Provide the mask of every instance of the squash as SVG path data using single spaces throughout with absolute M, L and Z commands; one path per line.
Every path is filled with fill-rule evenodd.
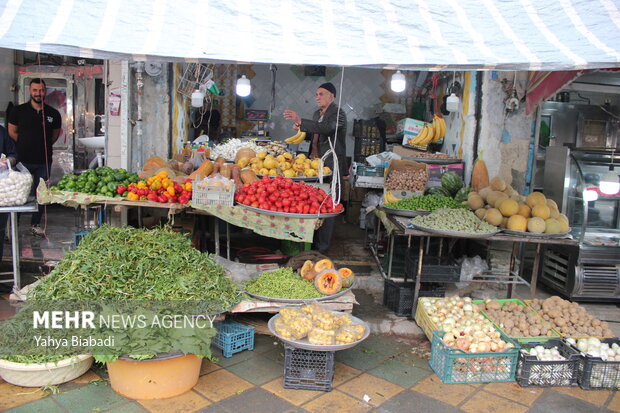
M 242 183 L 247 183 L 259 180 L 255 173 L 251 169 L 247 168 L 241 170 L 240 175 L 240 179 L 244 182 Z
M 237 189 L 242 187 L 243 183 L 240 177 L 240 173 L 241 169 L 238 165 L 233 165 L 231 168 L 232 172 L 231 176 L 234 182 Z
M 306 260 L 303 264 L 299 269 L 298 272 L 301 277 L 308 281 L 313 281 L 317 274 L 313 272 L 314 263 L 310 260 Z
M 329 268 L 319 273 L 314 279 L 315 287 L 318 291 L 325 295 L 332 295 L 337 293 L 342 290 L 342 281 L 340 276 L 338 272 L 333 268 Z M 316 263 L 315 266 L 316 269 Z
M 197 169 L 188 176 L 188 179 L 194 180 L 198 178 L 205 178 L 209 176 L 213 171 L 214 165 L 210 160 L 205 160 L 199 167 L 198 169 Z
M 219 165 L 220 167 L 226 163 L 226 159 L 222 157 L 218 157 L 215 162 L 215 164 Z
M 167 162 L 162 158 L 158 156 L 154 156 L 147 159 L 144 165 L 143 170 L 148 170 L 152 169 L 163 168 L 168 166 Z
M 488 171 L 486 165 L 484 161 L 478 158 L 474 164 L 472 172 L 472 186 L 476 191 L 480 191 L 483 188 L 489 186 L 489 178 Z
M 220 164 L 216 163 L 213 164 L 213 169 L 210 175 L 207 176 L 210 178 L 216 177 L 219 173 L 220 169 Z
M 313 269 L 314 270 L 316 274 L 318 274 L 325 270 L 335 268 L 333 263 L 331 260 L 327 259 L 323 259 L 316 262 Z
M 495 176 L 492 180 L 491 178 L 490 185 L 492 190 L 497 191 L 504 191 L 506 188 L 506 182 L 500 177 Z
M 240 159 L 244 158 L 251 159 L 257 156 L 254 150 L 250 148 L 246 147 L 245 148 L 241 148 L 237 151 L 235 159 L 235 163 L 237 163 Z
M 227 179 L 231 179 L 232 175 L 232 170 L 231 165 L 227 164 L 221 164 L 220 167 L 219 172 L 221 176 Z
M 338 272 L 341 278 L 343 288 L 349 288 L 353 284 L 355 277 L 355 276 L 354 272 L 350 269 L 346 267 L 345 267 L 338 269 Z

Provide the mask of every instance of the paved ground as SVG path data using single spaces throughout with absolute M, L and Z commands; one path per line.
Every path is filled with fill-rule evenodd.
M 607 391 L 584 391 L 578 388 L 521 388 L 515 382 L 465 385 L 461 384 L 444 385 L 428 366 L 429 344 L 413 321 L 395 315 L 381 304 L 382 281 L 372 259 L 362 245 L 364 232 L 350 225 L 339 224 L 335 242 L 329 254 L 340 264 L 354 267 L 361 274 L 359 288 L 355 293 L 360 305 L 355 307 L 354 313 L 369 322 L 376 333 L 358 347 L 336 353 L 335 374 L 332 392 L 283 389 L 283 346 L 272 337 L 256 334 L 254 351 L 245 351 L 228 358 L 222 358 L 218 350 L 213 350 L 218 362 L 204 361 L 198 384 L 189 392 L 175 398 L 159 401 L 133 401 L 120 396 L 111 389 L 103 366 L 97 366 L 82 377 L 58 387 L 59 393 L 48 395 L 39 389 L 22 388 L 0 381 L 0 411 L 23 412 L 181 412 L 199 411 L 212 412 L 386 412 L 595 412 L 620 411 L 620 393 Z M 71 247 L 77 222 L 70 208 L 52 207 L 47 227 L 48 239 L 39 240 L 25 233 L 27 225 L 22 229 L 22 253 L 27 280 L 37 271 L 42 262 L 61 258 L 64 250 Z M 601 318 L 619 321 L 620 313 L 615 305 L 598 305 L 587 307 Z M 10 264 L 10 249 L 5 245 L 5 267 Z M 517 296 L 528 298 L 526 289 L 517 289 Z M 549 294 L 540 290 L 541 298 Z M 21 219 L 27 224 L 27 215 Z

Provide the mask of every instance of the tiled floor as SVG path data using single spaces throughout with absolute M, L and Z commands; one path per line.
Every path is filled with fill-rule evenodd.
M 585 391 L 578 388 L 521 388 L 516 383 L 462 384 L 444 384 L 430 368 L 427 361 L 418 355 L 429 349 L 427 341 L 417 344 L 386 335 L 372 336 L 358 347 L 336 353 L 335 372 L 332 392 L 287 389 L 283 388 L 283 346 L 276 340 L 266 335 L 255 335 L 255 350 L 242 352 L 224 359 L 216 348 L 213 354 L 220 359 L 216 364 L 205 359 L 197 385 L 188 392 L 170 399 L 143 401 L 130 400 L 116 393 L 110 386 L 104 368 L 96 366 L 78 380 L 58 386 L 58 394 L 46 395 L 42 390 L 19 387 L 0 381 L 0 411 L 33 413 L 76 412 L 215 412 L 220 413 L 259 412 L 380 412 L 384 413 L 417 412 L 490 412 L 620 412 L 620 392 L 602 391 Z

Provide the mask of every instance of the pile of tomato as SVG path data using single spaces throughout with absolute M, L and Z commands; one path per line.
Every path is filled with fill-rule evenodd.
M 238 189 L 235 195 L 235 202 L 257 208 L 273 211 L 289 213 L 318 214 L 341 212 L 343 208 L 342 204 L 333 205 L 332 197 L 323 190 L 319 188 L 301 182 L 297 182 L 279 175 L 273 178 L 266 176 L 259 180 L 245 183 L 242 187 Z

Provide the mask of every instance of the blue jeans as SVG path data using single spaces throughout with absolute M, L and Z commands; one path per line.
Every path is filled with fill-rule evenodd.
M 42 178 L 46 181 L 49 179 L 51 167 L 51 161 L 49 165 L 41 164 L 34 164 L 22 163 L 29 171 L 33 177 L 33 182 L 31 191 L 31 195 L 36 195 L 36 189 L 39 184 L 40 178 Z M 45 209 L 45 205 L 39 205 L 37 212 L 32 214 L 31 225 L 39 225 L 41 221 L 42 216 Z

